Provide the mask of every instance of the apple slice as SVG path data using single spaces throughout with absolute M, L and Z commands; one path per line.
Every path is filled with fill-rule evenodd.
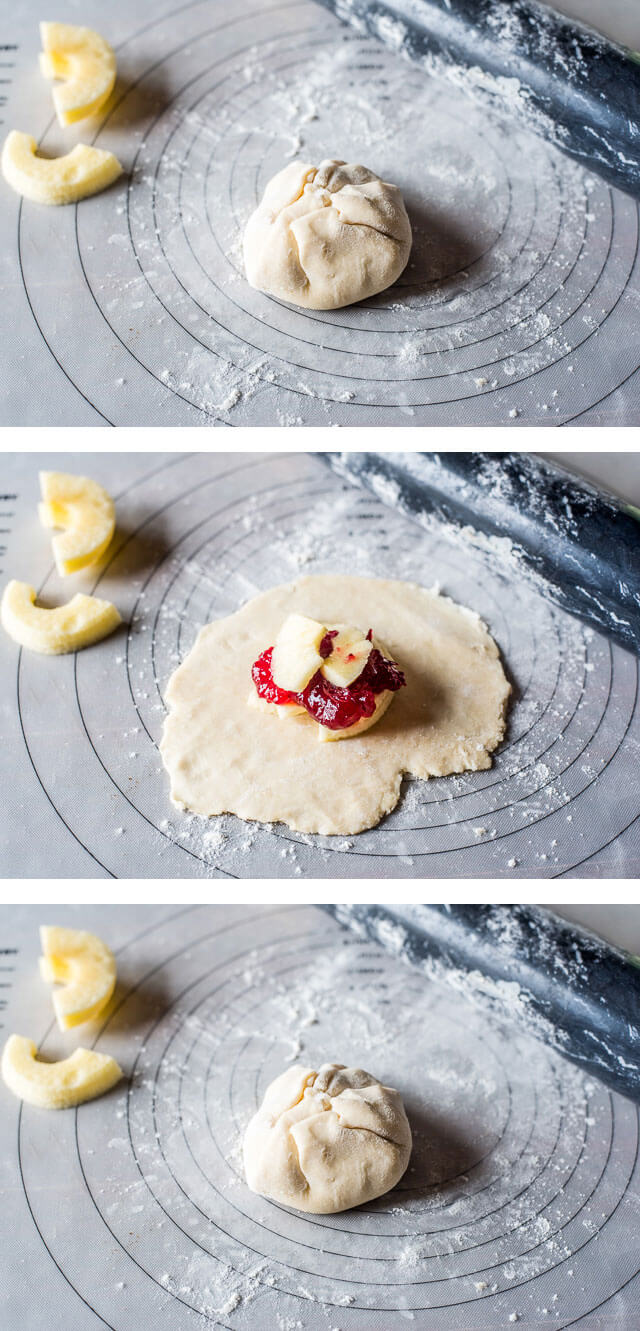
M 33 201 L 48 205 L 62 205 L 74 202 L 103 190 L 121 175 L 122 168 L 116 157 L 110 152 L 79 144 L 64 156 L 48 159 L 36 156 L 36 141 L 31 135 L 11 130 L 4 143 L 1 162 L 3 174 L 8 184 L 19 194 Z
M 42 501 L 38 506 L 40 520 L 46 528 L 64 528 L 63 534 L 53 537 L 52 545 L 58 571 L 63 577 L 74 573 L 99 560 L 110 544 L 115 528 L 115 507 L 112 499 L 104 487 L 91 478 L 64 473 L 41 471 L 40 478 Z
M 248 695 L 247 702 L 250 707 L 265 714 L 277 715 L 281 719 L 289 718 L 301 714 L 307 715 L 306 708 L 295 703 L 280 704 L 268 702 L 266 699 L 259 696 L 254 686 Z
M 43 955 L 39 960 L 41 977 L 49 983 L 59 983 L 62 987 L 53 992 L 52 998 L 59 1028 L 65 1030 L 96 1018 L 108 1003 L 114 991 L 116 980 L 116 961 L 109 947 L 93 934 L 83 930 L 54 926 L 41 926 L 40 933 Z
M 385 690 L 377 696 L 375 709 L 371 716 L 362 718 L 352 726 L 341 730 L 334 730 L 317 723 L 317 737 L 320 742 L 331 742 L 358 736 L 369 729 L 379 721 L 389 707 L 395 695 L 392 690 Z
M 271 666 L 273 680 L 277 687 L 295 693 L 301 692 L 322 665 L 324 659 L 319 649 L 327 630 L 321 623 L 307 617 L 294 613 L 288 616 L 280 630 L 273 649 Z
M 322 664 L 322 673 L 329 682 L 338 687 L 347 687 L 359 677 L 364 669 L 372 648 L 372 644 L 360 629 L 344 626 L 334 626 L 339 630 L 332 641 L 332 651 Z
M 3 1050 L 1 1067 L 3 1079 L 10 1090 L 22 1100 L 45 1109 L 62 1109 L 74 1106 L 103 1094 L 118 1082 L 123 1074 L 117 1062 L 110 1056 L 79 1048 L 68 1058 L 57 1062 L 47 1063 L 36 1059 L 36 1045 L 32 1040 L 18 1035 L 11 1035 Z
M 79 650 L 100 640 L 112 632 L 121 622 L 121 617 L 115 606 L 108 601 L 78 593 L 66 604 L 50 610 L 35 605 L 36 591 L 27 584 L 12 580 L 7 584 L 2 598 L 0 617 L 3 626 L 9 635 L 24 647 L 45 654 L 62 654 Z
M 95 114 L 105 104 L 113 89 L 116 78 L 116 56 L 110 44 L 99 34 L 90 28 L 57 22 L 40 22 L 40 33 L 43 50 L 40 56 L 41 73 L 47 78 L 63 80 L 61 84 L 53 89 L 53 100 L 59 124 L 65 126 Z

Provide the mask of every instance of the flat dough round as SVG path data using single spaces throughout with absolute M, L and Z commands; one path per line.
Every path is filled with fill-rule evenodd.
M 318 166 L 294 161 L 269 180 L 262 200 L 247 223 L 243 241 L 245 272 L 251 286 L 295 305 L 313 309 L 335 309 L 363 300 L 389 287 L 399 277 L 408 260 L 413 235 L 400 190 L 361 165 L 326 159 Z
M 283 822 L 299 832 L 349 836 L 375 825 L 398 803 L 403 773 L 422 778 L 491 767 L 490 754 L 504 736 L 506 706 L 510 690 L 495 644 L 478 616 L 434 592 L 411 583 L 335 575 L 304 577 L 256 596 L 232 616 L 208 625 L 200 633 L 191 652 L 170 679 L 166 695 L 169 710 L 160 747 L 170 777 L 172 800 L 202 816 L 230 812 L 260 822 Z M 407 686 L 397 693 L 382 720 L 360 736 L 328 744 L 318 743 L 316 723 L 306 714 L 286 719 L 248 707 L 252 663 L 274 640 L 287 614 L 296 611 L 325 623 L 342 622 L 373 629 L 406 674 Z
M 410 1128 L 399 1092 L 382 1084 L 363 1069 L 325 1063 L 318 1071 L 296 1064 L 269 1084 L 262 1105 L 248 1125 L 244 1140 L 244 1161 L 247 1183 L 251 1189 L 284 1205 L 315 1214 L 337 1213 L 370 1201 L 392 1189 L 407 1169 L 412 1143 Z

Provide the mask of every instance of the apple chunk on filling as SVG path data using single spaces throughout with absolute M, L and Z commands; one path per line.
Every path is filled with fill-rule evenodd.
M 366 633 L 356 627 L 341 625 L 328 627 L 304 616 L 291 614 L 284 623 L 274 645 L 263 652 L 252 666 L 253 689 L 248 700 L 251 705 L 287 717 L 306 713 L 318 724 L 318 740 L 327 741 L 348 738 L 362 733 L 376 723 L 388 708 L 394 695 L 406 682 L 403 672 L 374 641 L 371 629 Z

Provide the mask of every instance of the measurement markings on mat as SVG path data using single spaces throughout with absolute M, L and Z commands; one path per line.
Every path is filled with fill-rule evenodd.
M 18 51 L 17 44 L 0 44 L 0 86 L 9 86 L 12 82 L 12 76 L 6 72 L 11 71 L 15 68 L 15 60 L 11 59 L 12 54 Z M 0 112 L 2 112 L 8 101 L 8 96 L 3 91 L 0 95 Z M 0 126 L 5 124 L 4 118 L 0 115 Z
M 15 507 L 18 497 L 17 493 L 0 493 L 0 520 L 3 524 L 0 528 L 0 559 L 4 560 L 8 549 L 8 543 L 1 539 L 12 534 L 13 526 L 4 524 L 12 523 L 15 516 Z M 0 576 L 4 575 L 6 571 L 4 567 L 0 567 Z
M 11 963 L 11 959 L 18 956 L 18 948 L 0 948 L 0 992 L 0 1027 L 0 1031 L 5 1029 L 4 1015 L 7 1009 L 9 1001 L 9 994 L 14 982 L 12 978 L 15 972 L 15 965 Z

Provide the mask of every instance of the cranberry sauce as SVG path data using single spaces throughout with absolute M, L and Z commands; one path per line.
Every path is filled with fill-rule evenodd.
M 273 646 L 260 655 L 252 667 L 251 673 L 258 695 L 269 703 L 274 703 L 280 705 L 286 705 L 297 701 L 297 696 L 287 691 L 279 688 L 273 680 L 271 664 L 272 660 Z
M 280 689 L 273 681 L 271 666 L 273 648 L 268 648 L 252 666 L 252 677 L 258 694 L 268 702 L 283 705 L 294 703 L 303 706 L 316 721 L 332 730 L 350 728 L 363 718 L 372 716 L 375 710 L 377 695 L 384 691 L 397 691 L 406 684 L 405 676 L 396 664 L 382 656 L 374 647 L 360 676 L 348 688 L 332 685 L 318 670 L 302 693 L 296 694 Z M 327 640 L 323 639 L 320 651 L 324 657 L 331 653 L 321 651 Z
M 322 639 L 318 648 L 320 656 L 324 659 L 328 658 L 330 656 L 333 649 L 333 640 L 338 634 L 338 629 L 333 630 L 328 630 Z

